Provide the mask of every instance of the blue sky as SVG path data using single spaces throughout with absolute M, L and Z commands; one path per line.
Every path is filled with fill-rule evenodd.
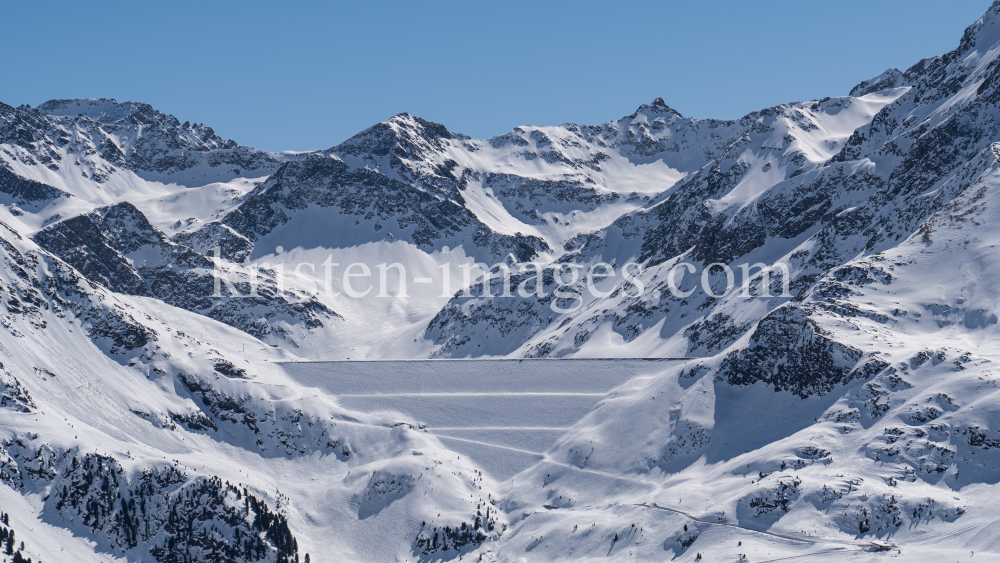
M 5 5 L 0 47 L 0 102 L 36 105 L 52 98 L 105 97 L 146 102 L 183 120 L 207 123 L 225 138 L 267 150 L 323 149 L 404 110 L 475 137 L 490 137 L 522 124 L 599 123 L 626 115 L 658 96 L 686 116 L 732 118 L 778 103 L 846 94 L 853 85 L 892 66 L 904 69 L 922 58 L 956 48 L 964 29 L 989 7 L 990 0 L 891 0 L 680 2 L 429 2 L 425 3 L 223 2 L 102 3 L 98 2 L 18 2 Z

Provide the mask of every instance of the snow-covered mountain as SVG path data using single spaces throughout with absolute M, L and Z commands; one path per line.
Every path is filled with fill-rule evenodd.
M 306 561 L 520 560 L 868 560 L 884 548 L 907 560 L 1000 556 L 1000 529 L 992 506 L 1000 496 L 1000 422 L 998 214 L 1000 179 L 1000 1 L 968 28 L 955 51 L 864 81 L 844 96 L 767 108 L 734 121 L 685 118 L 659 98 L 623 118 L 598 125 L 527 126 L 481 141 L 402 113 L 324 151 L 271 153 L 224 141 L 208 125 L 183 123 L 142 103 L 59 99 L 36 106 L 0 107 L 0 486 L 0 561 Z M 598 282 L 564 272 L 614 269 Z M 510 271 L 510 298 L 501 275 L 483 276 L 489 266 Z M 734 291 L 722 293 L 728 281 L 721 264 L 732 266 Z

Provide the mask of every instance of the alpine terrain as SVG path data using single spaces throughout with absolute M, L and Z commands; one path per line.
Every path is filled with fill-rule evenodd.
M 873 561 L 892 556 L 905 561 L 1000 560 L 1000 58 L 999 1 L 967 29 L 955 50 L 861 82 L 845 95 L 766 108 L 734 121 L 688 118 L 658 98 L 624 117 L 598 125 L 523 126 L 491 139 L 475 139 L 402 112 L 324 151 L 271 153 L 220 138 L 210 126 L 182 121 L 142 103 L 80 98 L 0 110 L 0 561 L 87 562 L 708 561 Z

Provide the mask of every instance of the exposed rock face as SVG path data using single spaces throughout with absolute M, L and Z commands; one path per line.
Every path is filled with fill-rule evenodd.
M 34 161 L 55 170 L 73 164 L 63 159 L 67 152 L 76 155 L 77 162 L 84 161 L 89 164 L 90 178 L 100 184 L 118 169 L 169 174 L 204 166 L 214 168 L 225 167 L 230 170 L 275 168 L 281 157 L 239 145 L 235 141 L 222 139 L 209 127 L 202 124 L 181 123 L 174 117 L 158 111 L 147 104 L 132 102 L 118 103 L 114 99 L 52 100 L 36 107 L 24 106 L 16 107 L 0 104 L 0 142 L 24 151 L 11 154 L 21 161 Z
M 214 255 L 217 251 L 219 257 L 238 264 L 244 262 L 248 259 L 254 244 L 248 239 L 228 226 L 220 223 L 211 223 L 196 231 L 179 233 L 173 237 L 173 241 L 181 245 L 186 246 L 203 255 Z
M 388 228 L 396 239 L 409 240 L 417 246 L 431 250 L 446 241 L 465 240 L 484 250 L 487 256 L 498 260 L 512 253 L 520 260 L 527 261 L 536 257 L 539 251 L 550 250 L 545 242 L 533 236 L 501 235 L 493 232 L 458 202 L 414 187 L 367 168 L 353 169 L 337 158 L 317 155 L 300 162 L 286 164 L 263 185 L 252 192 L 238 208 L 222 219 L 222 223 L 249 240 L 255 241 L 292 221 L 295 213 L 309 209 L 329 210 L 341 224 L 354 217 L 356 223 L 375 224 L 374 233 Z M 339 232 L 333 231 L 325 237 L 329 245 L 337 246 Z M 343 233 L 348 240 L 358 238 L 348 233 Z M 461 198 L 454 188 L 449 195 Z M 210 224 L 207 229 L 220 229 L 216 224 Z
M 0 193 L 4 194 L 19 205 L 26 205 L 37 204 L 62 197 L 68 197 L 69 194 L 48 185 L 21 177 L 10 170 L 8 165 L 0 165 Z
M 39 245 L 64 260 L 92 282 L 121 293 L 157 298 L 171 305 L 212 318 L 260 338 L 271 336 L 285 338 L 286 329 L 274 323 L 273 319 L 292 320 L 306 330 L 322 327 L 338 319 L 339 315 L 318 301 L 293 292 L 279 289 L 274 278 L 266 272 L 257 277 L 256 288 L 252 287 L 249 274 L 235 266 L 216 265 L 212 260 L 186 246 L 173 242 L 161 231 L 152 226 L 141 212 L 129 203 L 125 202 L 49 225 L 33 237 Z M 239 238 L 222 228 L 222 233 L 231 257 L 240 256 L 240 245 L 230 242 Z M 217 276 L 224 276 L 230 283 L 217 282 Z
M 719 373 L 732 385 L 745 385 L 761 382 L 773 387 L 776 393 L 786 389 L 801 397 L 827 393 L 855 378 L 868 378 L 889 366 L 886 362 L 874 359 L 858 367 L 863 354 L 860 350 L 832 339 L 830 334 L 809 317 L 809 310 L 797 305 L 790 305 L 775 310 L 759 322 L 751 334 L 749 345 L 731 353 L 721 365 Z

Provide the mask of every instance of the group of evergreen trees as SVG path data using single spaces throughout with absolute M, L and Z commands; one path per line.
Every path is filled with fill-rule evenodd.
M 457 527 L 446 526 L 442 528 L 437 526 L 428 526 L 426 521 L 422 523 L 422 530 L 415 540 L 415 545 L 423 554 L 427 555 L 440 551 L 447 551 L 451 549 L 460 551 L 467 546 L 476 547 L 489 538 L 489 533 L 496 531 L 497 517 L 494 500 L 485 501 L 481 498 L 476 507 L 476 512 L 471 524 L 462 521 Z M 502 524 L 498 534 L 502 534 L 507 528 L 506 524 Z M 486 513 L 481 511 L 485 507 Z
M 453 528 L 449 526 L 442 528 L 435 527 L 429 531 L 420 532 L 416 540 L 416 547 L 425 554 L 429 554 L 439 551 L 447 551 L 451 549 L 460 550 L 466 546 L 477 546 L 489 537 L 476 522 L 472 526 L 463 521 L 459 526 Z
M 73 509 L 94 534 L 104 534 L 123 551 L 154 542 L 149 551 L 159 563 L 224 562 L 253 562 L 273 559 L 278 563 L 300 563 L 297 543 L 284 516 L 269 509 L 266 503 L 248 491 L 215 477 L 191 480 L 176 467 L 143 471 L 131 487 L 123 468 L 112 458 L 88 453 L 80 459 L 73 457 L 56 488 L 52 500 L 60 513 Z
M 162 563 L 188 563 L 192 561 L 220 562 L 225 561 L 257 561 L 269 559 L 273 552 L 277 563 L 299 563 L 297 541 L 291 533 L 285 517 L 270 510 L 265 503 L 247 491 L 215 477 L 190 483 L 169 497 L 167 520 L 162 528 L 170 534 L 164 544 L 151 548 L 151 553 Z M 231 534 L 226 534 L 220 526 L 231 528 Z M 243 505 L 234 508 L 232 500 Z
M 282 514 L 272 513 L 264 502 L 251 495 L 244 489 L 245 506 L 248 511 L 252 510 L 255 515 L 253 523 L 253 529 L 258 532 L 264 532 L 266 538 L 270 540 L 278 552 L 278 563 L 299 563 L 297 541 L 291 533 L 286 519 Z
M 0 512 L 0 523 L 3 523 L 0 527 L 0 543 L 3 547 L 3 553 L 9 556 L 13 555 L 12 563 L 33 563 L 30 557 L 26 558 L 21 554 L 25 549 L 24 541 L 20 542 L 19 547 L 15 548 L 15 531 L 11 528 L 9 514 Z

